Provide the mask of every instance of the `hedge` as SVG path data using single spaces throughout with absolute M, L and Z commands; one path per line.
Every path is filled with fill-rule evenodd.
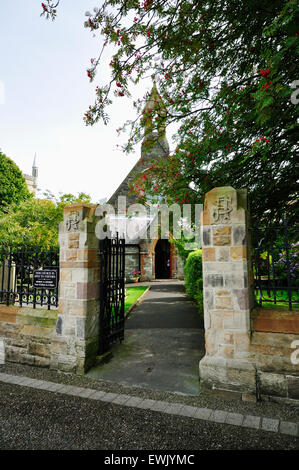
M 203 291 L 202 268 L 202 250 L 195 250 L 188 255 L 185 265 L 185 286 L 187 295 L 196 301 L 198 305 L 201 312 L 203 312 Z

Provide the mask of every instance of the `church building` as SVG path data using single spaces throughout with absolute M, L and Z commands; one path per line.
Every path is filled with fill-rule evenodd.
M 154 81 L 152 90 L 144 108 L 142 122 L 144 129 L 144 137 L 141 148 L 141 158 L 133 168 L 111 197 L 107 202 L 117 211 L 119 196 L 125 196 L 127 208 L 133 204 L 138 204 L 138 195 L 132 191 L 132 185 L 134 182 L 136 175 L 141 174 L 150 168 L 154 161 L 159 160 L 167 160 L 169 153 L 169 146 L 166 137 L 166 131 L 163 119 L 166 115 L 166 108 L 161 98 Z M 130 239 L 126 239 L 126 282 L 133 281 L 133 271 L 141 272 L 140 281 L 149 281 L 157 279 L 184 279 L 183 261 L 177 253 L 175 245 L 167 239 L 161 238 L 150 238 L 149 234 L 152 221 L 148 218 L 143 238 L 142 235 L 135 240 Z M 154 116 L 158 114 L 159 118 L 159 124 L 155 126 Z M 150 200 L 147 207 L 150 208 Z
M 35 195 L 36 195 L 37 187 L 38 170 L 37 163 L 37 157 L 35 153 L 32 169 L 32 173 L 31 175 L 23 174 L 24 177 L 28 188 L 31 193 Z

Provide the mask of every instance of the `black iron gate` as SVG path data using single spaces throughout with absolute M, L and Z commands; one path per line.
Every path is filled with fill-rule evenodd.
M 100 241 L 100 304 L 99 339 L 99 354 L 106 352 L 112 344 L 119 340 L 121 342 L 124 338 L 124 312 L 125 290 L 125 239 L 120 239 L 118 235 L 114 238 L 106 238 Z

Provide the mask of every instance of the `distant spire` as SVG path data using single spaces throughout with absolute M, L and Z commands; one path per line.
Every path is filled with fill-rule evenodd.
M 36 152 L 34 158 L 34 159 L 32 167 L 32 175 L 34 179 L 34 186 L 37 187 L 38 168 L 37 165 L 37 157 Z

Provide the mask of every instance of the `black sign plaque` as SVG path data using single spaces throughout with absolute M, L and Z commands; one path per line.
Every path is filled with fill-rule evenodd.
M 39 289 L 56 289 L 58 284 L 57 279 L 57 271 L 58 270 L 55 269 L 51 270 L 34 270 L 33 275 L 33 287 Z

